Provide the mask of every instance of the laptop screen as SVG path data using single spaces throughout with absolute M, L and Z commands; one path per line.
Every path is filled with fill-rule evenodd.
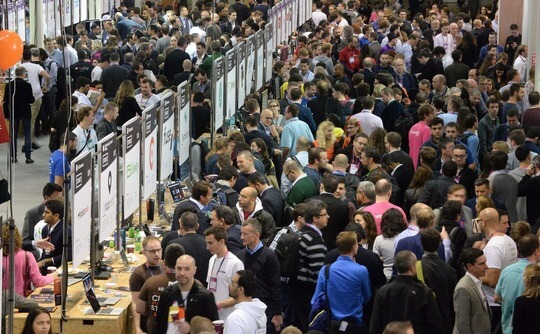
M 97 298 L 94 291 L 93 285 L 90 274 L 86 274 L 82 279 L 83 285 L 85 290 L 85 294 L 87 299 L 91 306 L 94 312 L 95 313 L 100 312 L 99 311 L 101 307 Z
M 183 194 L 181 185 L 179 183 L 175 183 L 168 186 L 169 189 L 172 197 L 175 204 L 179 203 L 183 198 L 184 196 Z

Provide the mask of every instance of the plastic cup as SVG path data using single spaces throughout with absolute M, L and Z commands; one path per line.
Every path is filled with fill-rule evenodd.
M 47 270 L 48 274 L 52 274 L 56 272 L 57 270 L 58 269 L 54 266 L 50 266 L 46 268 L 48 269 Z
M 134 253 L 135 251 L 135 245 L 128 245 L 126 246 L 127 252 L 128 253 Z
M 222 320 L 215 320 L 217 321 L 213 321 L 212 323 L 217 334 L 221 334 L 223 333 L 224 325 L 224 321 Z
M 114 273 L 111 273 L 111 283 L 117 283 L 118 281 L 118 275 L 120 274 L 116 273 L 112 272 Z

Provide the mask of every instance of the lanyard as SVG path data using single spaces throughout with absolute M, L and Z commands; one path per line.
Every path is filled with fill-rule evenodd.
M 147 269 L 147 273 L 151 273 L 150 274 L 151 277 L 155 275 L 154 274 L 152 271 L 148 262 L 146 262 Z M 162 273 L 162 271 L 160 266 L 159 265 L 157 266 L 159 269 L 161 275 Z
M 226 255 L 225 255 L 220 264 L 216 272 L 216 279 L 222 266 L 224 262 L 228 256 L 228 253 L 230 252 L 227 251 Z M 211 274 L 212 273 L 213 273 L 214 268 L 215 264 L 216 261 L 214 261 L 212 268 Z M 217 261 L 217 258 L 216 259 Z

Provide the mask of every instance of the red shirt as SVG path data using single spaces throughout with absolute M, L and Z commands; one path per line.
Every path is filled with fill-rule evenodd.
M 345 66 L 351 70 L 355 72 L 361 69 L 360 56 L 360 50 L 356 48 L 351 48 L 347 46 L 340 51 L 339 57 L 339 61 Z

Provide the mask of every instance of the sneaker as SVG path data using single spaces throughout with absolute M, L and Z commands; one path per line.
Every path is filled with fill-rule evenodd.
M 26 164 L 30 164 L 34 163 L 34 160 L 29 158 L 26 159 Z
M 21 150 L 21 153 L 25 153 L 25 146 L 23 146 Z M 31 152 L 35 151 L 34 150 L 33 146 L 31 149 Z

